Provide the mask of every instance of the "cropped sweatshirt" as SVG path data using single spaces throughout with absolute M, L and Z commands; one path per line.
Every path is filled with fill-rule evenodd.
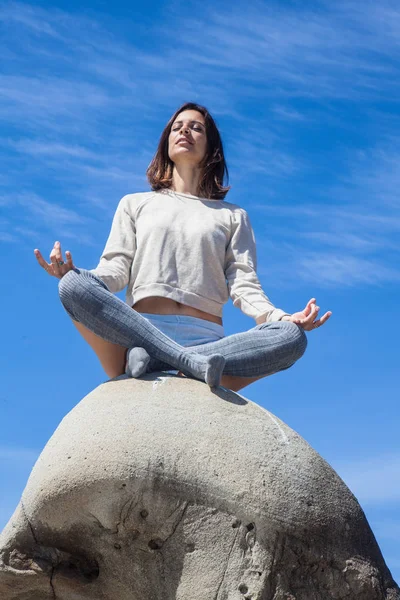
M 256 273 L 256 251 L 254 234 L 246 211 L 237 205 L 220 200 L 212 200 L 166 190 L 131 194 L 124 196 L 119 203 L 112 224 L 111 231 L 98 265 L 92 272 L 102 279 L 112 293 L 119 292 L 127 286 L 126 302 L 131 306 L 143 298 L 154 296 L 165 297 L 208 313 L 221 317 L 223 306 L 231 296 L 235 306 L 258 321 L 277 321 L 288 313 L 274 307 L 262 289 Z

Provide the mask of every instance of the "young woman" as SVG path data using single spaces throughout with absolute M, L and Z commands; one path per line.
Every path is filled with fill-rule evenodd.
M 303 310 L 290 315 L 273 306 L 263 291 L 256 274 L 256 252 L 254 236 L 246 211 L 224 200 L 230 188 L 223 186 L 224 175 L 228 175 L 219 130 L 206 108 L 187 102 L 171 117 L 162 134 L 156 154 L 147 171 L 152 191 L 127 195 L 119 202 L 109 237 L 97 268 L 89 271 L 75 267 L 71 253 L 67 251 L 64 263 L 60 242 L 55 242 L 48 264 L 36 248 L 34 255 L 48 274 L 58 278 L 61 301 L 79 331 L 96 353 L 107 375 L 112 378 L 124 373 L 136 377 L 151 371 L 176 369 L 181 373 L 204 381 L 211 387 L 222 385 L 236 391 L 258 379 L 289 367 L 304 354 L 307 342 L 305 332 L 319 327 L 329 319 L 330 311 L 318 319 L 319 309 L 313 297 Z M 237 307 L 255 319 L 257 325 L 249 331 L 225 337 L 222 322 L 222 308 L 230 296 Z M 126 303 L 113 295 L 127 286 Z

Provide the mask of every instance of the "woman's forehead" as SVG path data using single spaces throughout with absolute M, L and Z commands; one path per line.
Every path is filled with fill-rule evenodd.
M 186 121 L 197 121 L 204 124 L 205 122 L 204 116 L 199 112 L 194 110 L 187 110 L 178 114 L 174 122 L 181 121 L 181 122 Z

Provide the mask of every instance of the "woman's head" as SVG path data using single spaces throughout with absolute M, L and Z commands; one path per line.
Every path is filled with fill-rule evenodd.
M 147 171 L 147 176 L 153 190 L 167 189 L 171 187 L 174 166 L 188 164 L 201 170 L 197 195 L 203 197 L 217 199 L 223 199 L 231 187 L 223 187 L 224 176 L 228 177 L 228 172 L 224 156 L 222 140 L 215 122 L 205 107 L 192 103 L 185 103 L 174 114 L 168 122 L 161 135 L 157 151 Z

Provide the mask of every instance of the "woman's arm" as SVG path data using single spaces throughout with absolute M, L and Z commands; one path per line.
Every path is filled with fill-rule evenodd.
M 234 212 L 233 232 L 226 252 L 225 273 L 229 292 L 234 304 L 246 314 L 254 318 L 257 323 L 276 321 L 289 314 L 273 305 L 263 290 L 256 273 L 257 264 L 255 238 L 247 212 L 243 209 L 238 207 Z
M 121 291 L 128 284 L 129 280 L 131 267 L 136 249 L 136 233 L 135 224 L 131 215 L 129 203 L 129 196 L 124 196 L 119 203 L 113 219 L 111 230 L 103 252 L 97 267 L 90 271 L 102 279 L 111 292 L 115 293 Z
M 225 271 L 230 294 L 235 306 L 239 307 L 246 314 L 254 318 L 257 324 L 281 320 L 290 321 L 309 331 L 317 328 L 324 324 L 331 316 L 331 311 L 326 312 L 322 317 L 318 318 L 320 308 L 316 304 L 316 298 L 310 299 L 304 310 L 291 314 L 275 307 L 263 291 L 256 273 L 256 249 L 254 233 L 248 216 L 245 210 L 237 208 L 233 233 L 226 254 L 226 267 Z

